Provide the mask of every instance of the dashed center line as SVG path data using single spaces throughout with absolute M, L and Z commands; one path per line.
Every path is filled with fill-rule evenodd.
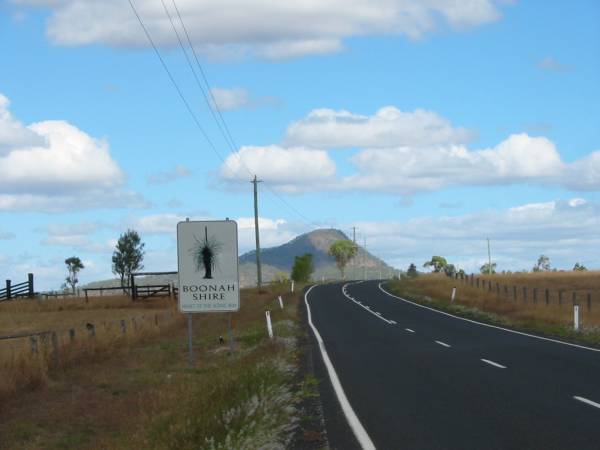
M 598 403 L 580 396 L 573 396 L 573 398 L 579 401 L 595 407 L 600 409 L 600 403 Z
M 437 339 L 435 342 L 440 345 L 448 348 L 451 347 L 450 345 L 441 341 L 437 341 Z
M 498 368 L 504 369 L 507 367 L 493 361 L 485 359 L 482 359 L 480 360 L 488 364 Z
M 405 330 L 411 333 L 414 333 L 415 331 L 409 328 L 405 328 Z

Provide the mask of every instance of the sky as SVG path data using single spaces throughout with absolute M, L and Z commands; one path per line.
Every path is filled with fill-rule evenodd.
M 259 0 L 87 0 L 5 0 L 0 3 L 0 276 L 20 283 L 30 271 L 37 276 L 37 289 L 58 289 L 66 276 L 65 258 L 79 255 L 85 266 L 79 282 L 111 278 L 111 256 L 118 236 L 130 228 L 139 232 L 146 246 L 145 270 L 176 270 L 176 222 L 183 220 L 214 220 L 228 218 L 238 221 L 240 252 L 254 248 L 252 176 L 259 177 L 259 211 L 262 246 L 276 246 L 314 228 L 338 228 L 350 236 L 356 226 L 357 242 L 399 270 L 439 255 L 470 273 L 487 261 L 487 238 L 498 270 L 530 270 L 541 253 L 548 256 L 554 268 L 570 270 L 577 261 L 591 269 L 600 269 L 600 4 L 596 0 L 567 2 L 488 0 L 333 0 L 286 2 Z

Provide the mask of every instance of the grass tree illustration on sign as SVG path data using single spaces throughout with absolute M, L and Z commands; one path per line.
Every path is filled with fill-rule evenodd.
M 204 236 L 201 240 L 194 234 L 194 239 L 195 243 L 191 251 L 197 273 L 204 269 L 204 279 L 212 279 L 214 273 L 218 268 L 218 257 L 224 245 L 212 236 L 208 237 L 208 230 L 205 225 Z

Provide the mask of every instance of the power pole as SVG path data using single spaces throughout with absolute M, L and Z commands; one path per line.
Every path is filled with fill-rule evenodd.
M 355 226 L 351 227 L 353 228 L 353 242 L 356 243 L 356 228 Z
M 490 240 L 491 239 L 487 238 L 488 252 L 488 275 L 490 275 L 492 274 L 491 257 L 490 244 Z
M 257 179 L 256 174 L 251 182 L 253 184 L 254 196 L 254 204 L 255 226 L 256 254 L 257 276 L 257 286 L 260 291 L 262 284 L 262 277 L 260 255 L 259 225 L 258 216 L 258 200 L 257 185 L 262 181 Z
M 357 263 L 356 258 L 352 258 L 351 265 L 354 278 L 357 278 L 356 270 L 357 266 Z M 356 226 L 353 226 L 353 243 L 356 244 Z

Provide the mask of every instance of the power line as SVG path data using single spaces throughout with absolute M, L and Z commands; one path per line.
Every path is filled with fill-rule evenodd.
M 175 88 L 191 117 L 214 152 L 225 165 L 227 165 L 224 158 L 219 152 L 214 144 L 200 123 L 197 117 L 194 113 L 184 95 L 165 62 L 150 35 L 132 0 L 128 0 L 129 3 L 143 30 L 155 53 L 160 61 L 162 66 L 166 72 L 171 82 Z

